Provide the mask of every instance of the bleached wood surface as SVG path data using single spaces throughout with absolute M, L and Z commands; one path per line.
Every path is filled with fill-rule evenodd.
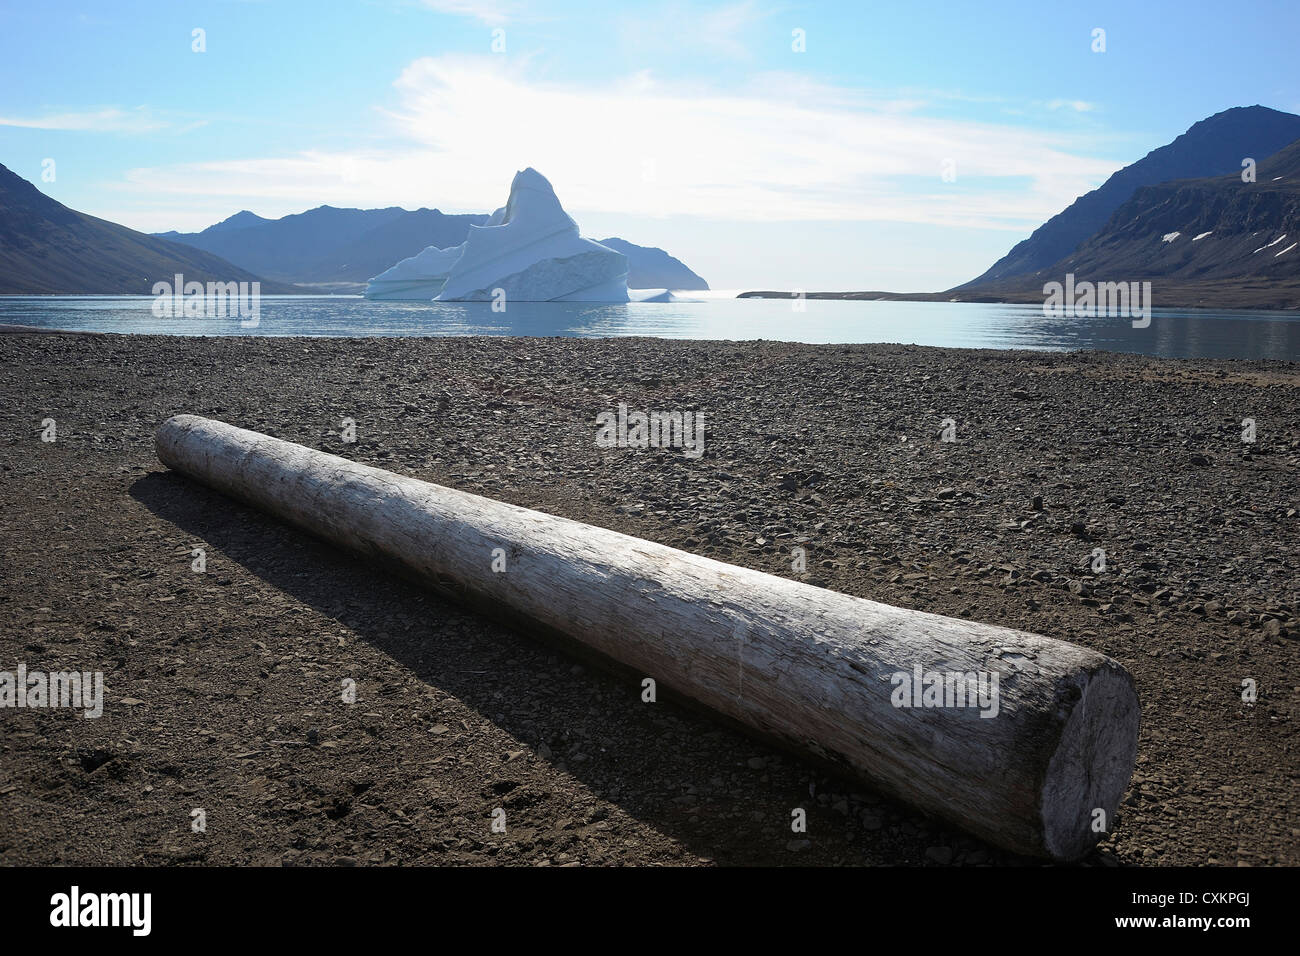
M 436 589 L 566 635 L 691 698 L 785 743 L 839 765 L 882 790 L 1013 851 L 1068 861 L 1086 853 L 1102 834 L 1093 825 L 1099 809 L 1109 829 L 1134 766 L 1140 710 L 1131 676 L 1113 659 L 1075 645 L 1025 632 L 885 605 L 709 559 L 641 539 L 392 473 L 209 419 L 181 414 L 165 421 L 156 434 L 157 455 L 166 466 L 359 555 L 382 558 Z M 895 707 L 895 673 L 913 674 L 918 665 L 925 672 L 998 673 L 997 716 L 982 718 L 978 707 Z M 493 551 L 504 548 L 506 571 L 493 571 Z

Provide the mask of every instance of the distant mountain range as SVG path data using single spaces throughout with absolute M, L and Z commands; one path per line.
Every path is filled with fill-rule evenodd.
M 368 210 L 322 206 L 302 213 L 271 220 L 243 211 L 198 233 L 160 232 L 157 237 L 204 249 L 261 275 L 325 291 L 359 291 L 369 279 L 431 245 L 443 248 L 463 243 L 471 225 L 483 225 L 489 216 L 476 214 L 448 215 L 436 209 L 407 210 L 396 207 Z M 662 288 L 684 290 L 708 290 L 707 282 L 662 249 L 636 245 L 619 238 L 597 240 L 627 255 L 629 262 L 629 285 L 634 288 Z
M 198 233 L 160 232 L 158 237 L 211 252 L 268 278 L 329 290 L 349 290 L 430 245 L 453 246 L 463 242 L 471 224 L 483 224 L 487 215 L 449 215 L 435 209 L 407 210 L 397 207 L 369 210 L 321 206 L 302 213 L 271 220 L 243 211 Z
M 988 286 L 1054 266 L 1109 223 L 1113 214 L 1141 188 L 1174 180 L 1220 176 L 1234 172 L 1241 173 L 1243 158 L 1264 159 L 1300 138 L 1300 117 L 1257 105 L 1226 110 L 1194 124 L 1187 132 L 1112 175 L 1102 186 L 1088 193 L 1042 225 L 983 274 L 955 289 L 968 290 Z
M 35 186 L 0 164 L 0 294 L 150 294 L 155 281 L 172 281 L 175 274 L 182 273 L 187 281 L 257 281 L 260 277 L 207 252 L 152 236 L 73 210 L 41 193 Z M 284 293 L 304 291 L 279 282 L 263 282 L 263 293 Z
M 183 274 L 186 281 L 261 281 L 262 293 L 360 292 L 368 279 L 431 245 L 444 248 L 464 242 L 470 226 L 488 221 L 486 214 L 449 215 L 435 209 L 343 209 L 326 206 L 272 220 L 244 210 L 198 233 L 169 232 L 149 235 L 71 209 L 43 194 L 37 187 L 0 164 L 0 294 L 151 294 L 153 284 Z M 707 283 L 677 259 L 662 250 L 613 238 L 602 241 L 628 257 L 631 287 L 707 290 Z
M 710 289 L 708 283 L 676 258 L 659 248 L 641 246 L 616 237 L 598 240 L 601 244 L 624 254 L 629 260 L 628 287 L 638 289 L 664 289 L 688 291 L 702 291 Z

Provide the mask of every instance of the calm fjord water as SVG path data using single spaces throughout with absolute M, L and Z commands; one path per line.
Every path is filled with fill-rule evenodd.
M 605 337 L 640 336 L 718 340 L 760 339 L 812 343 L 893 343 L 952 347 L 1055 350 L 1090 349 L 1184 358 L 1254 358 L 1300 360 L 1300 313 L 1220 310 L 1153 310 L 1149 328 L 1135 329 L 1127 318 L 1047 318 L 1037 305 L 807 300 L 799 313 L 790 300 L 711 298 L 667 303 L 510 303 L 505 312 L 493 312 L 489 303 L 382 302 L 347 296 L 263 296 L 258 326 L 244 329 L 237 318 L 155 318 L 150 296 L 0 296 L 0 323 L 85 331 L 193 335 L 337 336 L 434 336 L 469 335 Z

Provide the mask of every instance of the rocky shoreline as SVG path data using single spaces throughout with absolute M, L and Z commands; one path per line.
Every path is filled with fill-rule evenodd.
M 15 334 L 0 336 L 1 487 L 0 668 L 104 670 L 105 717 L 90 721 L 71 711 L 0 712 L 0 861 L 7 863 L 919 864 L 970 865 L 1025 862 L 672 703 L 642 704 L 638 685 L 455 608 L 167 472 L 153 458 L 152 430 L 175 412 L 203 414 L 386 468 L 888 603 L 1032 630 L 1107 652 L 1134 673 L 1144 709 L 1138 768 L 1114 831 L 1087 864 L 1297 865 L 1295 674 L 1300 658 L 1300 364 L 1156 359 L 1130 355 L 622 339 L 297 339 Z M 596 447 L 593 422 L 622 403 L 633 409 L 703 412 L 705 451 Z M 808 809 L 808 834 L 789 832 L 791 807 Z M 507 834 L 490 832 L 493 808 L 506 809 Z M 357 703 L 339 702 L 342 679 L 355 680 Z M 206 574 L 191 571 L 193 548 L 206 549 Z M 791 569 L 794 546 L 807 548 L 807 571 Z M 342 442 L 345 418 L 356 422 L 356 443 Z M 191 829 L 193 810 L 205 810 L 206 832 Z
M 1155 276 L 1146 278 L 1156 290 L 1152 305 L 1162 309 L 1293 311 L 1300 310 L 1300 281 L 1285 279 L 1224 279 L 1200 281 Z M 902 293 L 881 291 L 813 292 L 799 293 L 805 299 L 996 303 L 1042 305 L 1047 297 L 1043 289 L 1044 281 L 1040 274 L 1038 281 L 993 283 L 971 288 L 958 287 L 950 290 L 930 293 Z M 788 291 L 755 290 L 740 293 L 739 298 L 791 298 L 796 294 Z M 1056 281 L 1064 281 L 1063 272 Z

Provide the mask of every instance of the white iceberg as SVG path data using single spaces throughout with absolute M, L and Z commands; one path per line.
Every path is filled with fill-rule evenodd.
M 471 226 L 463 251 L 436 298 L 440 301 L 491 300 L 503 294 L 506 301 L 573 301 L 628 302 L 628 262 L 624 255 L 594 241 L 580 237 L 577 223 L 564 211 L 549 182 L 531 167 L 515 174 L 506 206 L 496 210 L 485 226 Z
M 387 300 L 432 300 L 441 291 L 450 272 L 464 250 L 463 244 L 443 249 L 431 245 L 415 256 L 402 260 L 379 275 L 369 280 L 365 293 L 365 298 Z
M 443 250 L 432 245 L 368 281 L 365 298 L 395 300 L 488 301 L 504 297 L 506 301 L 569 301 L 628 302 L 629 261 L 623 253 L 580 236 L 576 222 L 563 210 L 548 180 L 530 167 L 515 174 L 507 204 L 495 211 L 484 226 L 471 226 L 466 242 Z

